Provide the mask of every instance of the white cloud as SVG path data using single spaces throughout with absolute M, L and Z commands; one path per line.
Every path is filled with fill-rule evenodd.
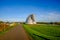
M 48 19 L 53 20 L 59 20 L 60 18 L 60 14 L 54 13 L 49 13 L 48 18 Z
M 40 19 L 38 20 L 45 21 L 51 21 L 49 22 L 53 21 L 52 22 L 58 21 L 56 22 L 60 22 L 60 14 L 56 13 L 50 13 L 46 14 L 40 14 L 40 18 L 39 16 Z

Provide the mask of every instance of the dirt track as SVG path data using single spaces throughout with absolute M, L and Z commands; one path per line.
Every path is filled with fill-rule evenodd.
M 6 33 L 4 35 L 0 36 L 0 40 L 29 40 L 29 39 L 25 31 L 21 25 L 20 26 L 14 27 L 14 28 L 10 30 Z

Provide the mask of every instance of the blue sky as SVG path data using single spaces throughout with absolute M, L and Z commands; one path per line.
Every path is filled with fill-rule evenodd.
M 35 14 L 36 20 L 36 21 L 43 22 L 60 22 L 60 0 L 0 0 L 0 20 L 6 21 L 10 21 L 10 22 L 14 21 L 18 21 L 22 22 L 26 20 L 27 16 L 31 14 Z

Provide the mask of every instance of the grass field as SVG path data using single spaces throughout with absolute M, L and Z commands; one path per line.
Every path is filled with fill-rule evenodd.
M 60 25 L 56 25 L 46 24 L 38 24 L 32 25 L 24 24 L 24 28 L 28 34 L 32 37 L 33 40 L 60 40 Z

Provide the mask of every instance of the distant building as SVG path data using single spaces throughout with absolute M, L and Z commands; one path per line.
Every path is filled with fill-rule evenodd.
M 35 16 L 36 15 L 32 14 L 28 16 L 26 20 L 26 24 L 36 24 L 35 17 Z

